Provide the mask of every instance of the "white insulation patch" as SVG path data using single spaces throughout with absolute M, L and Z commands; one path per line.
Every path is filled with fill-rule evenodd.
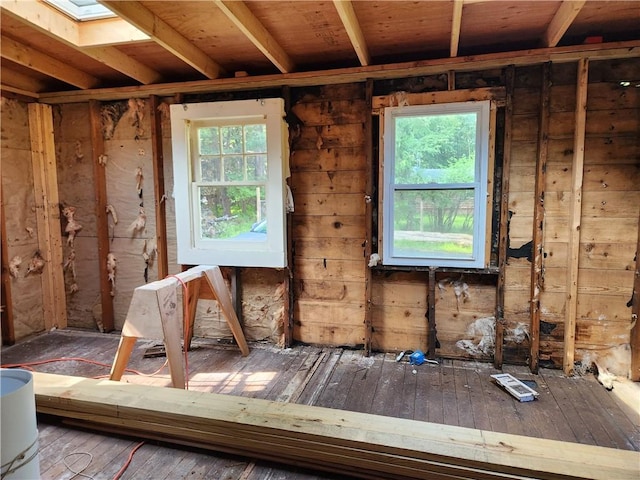
M 466 334 L 469 338 L 460 340 L 456 342 L 456 346 L 473 356 L 489 356 L 493 355 L 495 348 L 495 317 L 491 316 L 477 319 L 468 326 Z

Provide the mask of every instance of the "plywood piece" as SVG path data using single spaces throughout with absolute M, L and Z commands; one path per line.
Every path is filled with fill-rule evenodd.
M 67 318 L 63 272 L 62 267 L 62 244 L 60 230 L 60 211 L 59 207 L 55 148 L 54 139 L 52 110 L 50 106 L 34 103 L 29 105 L 29 118 L 32 160 L 34 179 L 34 191 L 36 202 L 36 212 L 39 252 L 45 262 L 45 267 L 41 274 L 42 283 L 44 318 L 45 328 L 67 328 Z
M 567 478 L 584 475 L 596 479 L 636 479 L 638 453 L 628 451 L 512 435 L 346 411 L 337 416 L 332 409 L 254 399 L 161 388 L 39 373 L 33 373 L 37 412 L 93 421 L 105 425 L 118 425 L 175 440 L 196 442 L 209 448 L 264 457 L 275 456 L 277 460 L 296 463 L 307 462 L 314 464 L 330 462 L 334 468 L 391 477 L 429 478 L 451 475 L 461 478 Z

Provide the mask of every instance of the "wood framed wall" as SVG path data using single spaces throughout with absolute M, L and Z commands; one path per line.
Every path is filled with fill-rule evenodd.
M 574 148 L 577 77 L 577 63 L 549 64 L 548 127 L 544 127 L 540 98 L 543 87 L 543 65 L 536 64 L 434 74 L 338 85 L 291 87 L 291 112 L 299 122 L 291 137 L 291 184 L 296 208 L 290 219 L 294 274 L 292 293 L 293 341 L 393 351 L 428 347 L 426 311 L 434 307 L 439 356 L 493 360 L 492 354 L 461 348 L 465 344 L 477 348 L 483 338 L 480 326 L 498 317 L 495 335 L 496 360 L 542 366 L 564 366 L 565 312 L 571 170 Z M 380 129 L 366 126 L 377 97 L 395 91 L 412 91 L 428 98 L 440 94 L 458 98 L 461 90 L 478 87 L 503 89 L 514 83 L 504 107 L 504 150 L 497 162 L 503 169 L 498 245 L 491 272 L 435 272 L 430 286 L 425 273 L 368 268 L 368 255 L 376 251 L 375 208 L 365 198 L 380 194 L 375 184 L 369 185 L 371 163 L 368 142 Z M 589 351 L 607 356 L 609 350 L 629 351 L 631 308 L 626 306 L 633 286 L 634 253 L 637 244 L 638 206 L 638 92 L 624 89 L 617 80 L 638 74 L 638 58 L 590 61 L 585 122 L 583 196 L 578 249 L 575 361 Z M 107 204 L 113 204 L 120 217 L 117 225 L 107 216 L 108 248 L 119 258 L 114 303 L 114 328 L 118 328 L 128 305 L 126 291 L 144 281 L 143 240 L 163 237 L 158 214 L 160 192 L 150 185 L 163 169 L 165 186 L 167 271 L 176 271 L 172 219 L 176 214 L 171 199 L 172 186 L 170 136 L 162 106 L 176 98 L 144 99 L 142 125 L 134 126 L 125 101 L 101 103 L 123 111 L 113 138 L 105 140 Z M 85 122 L 89 105 L 77 103 L 54 106 L 54 127 L 61 160 L 58 164 L 60 203 L 80 205 L 83 228 L 76 240 L 76 263 L 83 288 L 67 298 L 70 326 L 95 327 L 80 315 L 94 309 L 100 285 L 86 273 L 97 269 L 95 203 L 75 187 L 94 164 L 85 160 L 91 144 Z M 278 327 L 284 313 L 285 272 L 242 268 L 238 291 L 248 339 L 279 338 Z M 228 337 L 214 304 L 199 308 L 195 335 Z M 125 232 L 136 216 L 140 201 L 135 188 L 135 170 L 141 165 L 145 174 L 144 203 L 147 217 L 146 234 L 133 237 Z M 452 289 L 455 281 L 466 282 L 472 294 L 465 303 L 456 298 Z M 163 166 L 151 157 L 161 135 L 164 149 Z M 193 94 L 178 101 L 209 101 L 217 97 Z M 622 227 L 614 232 L 604 226 L 613 218 Z M 546 148 L 546 162 L 537 163 L 540 145 Z M 434 302 L 427 302 L 429 288 L 434 288 Z M 544 229 L 533 234 L 542 217 Z M 532 300 L 540 304 L 536 312 L 531 310 Z M 370 88 L 373 103 L 367 103 Z M 69 288 L 69 272 L 64 279 Z

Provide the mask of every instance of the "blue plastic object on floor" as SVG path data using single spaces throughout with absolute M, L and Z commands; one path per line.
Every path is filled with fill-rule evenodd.
M 415 350 L 410 356 L 410 364 L 413 365 L 419 365 L 423 364 L 425 360 L 425 356 L 423 352 L 419 350 Z

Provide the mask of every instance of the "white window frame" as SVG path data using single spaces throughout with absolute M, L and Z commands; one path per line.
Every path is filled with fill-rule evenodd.
M 464 268 L 482 268 L 486 266 L 487 216 L 488 178 L 490 166 L 490 121 L 491 101 L 476 101 L 393 107 L 383 108 L 383 130 L 382 135 L 383 147 L 382 216 L 382 264 L 394 266 L 418 266 Z M 395 184 L 394 174 L 395 154 L 395 119 L 404 116 L 451 114 L 457 113 L 477 113 L 476 142 L 475 181 L 470 185 L 474 190 L 474 215 L 473 246 L 471 258 L 460 258 L 440 256 L 424 257 L 394 255 L 392 242 L 385 238 L 394 232 L 394 191 L 399 190 L 434 190 L 435 185 L 421 184 L 398 188 Z M 459 184 L 440 184 L 435 189 L 446 190 Z
M 175 202 L 176 214 L 177 259 L 179 264 L 282 268 L 287 266 L 286 243 L 286 186 L 285 179 L 288 175 L 287 129 L 284 120 L 284 101 L 278 98 L 271 99 L 245 100 L 171 105 L 171 119 Z M 268 221 L 267 233 L 265 242 L 236 239 L 200 239 L 200 201 L 197 195 L 198 179 L 194 172 L 194 164 L 191 149 L 192 124 L 210 122 L 232 125 L 254 120 L 261 117 L 266 124 L 267 150 L 266 214 Z

